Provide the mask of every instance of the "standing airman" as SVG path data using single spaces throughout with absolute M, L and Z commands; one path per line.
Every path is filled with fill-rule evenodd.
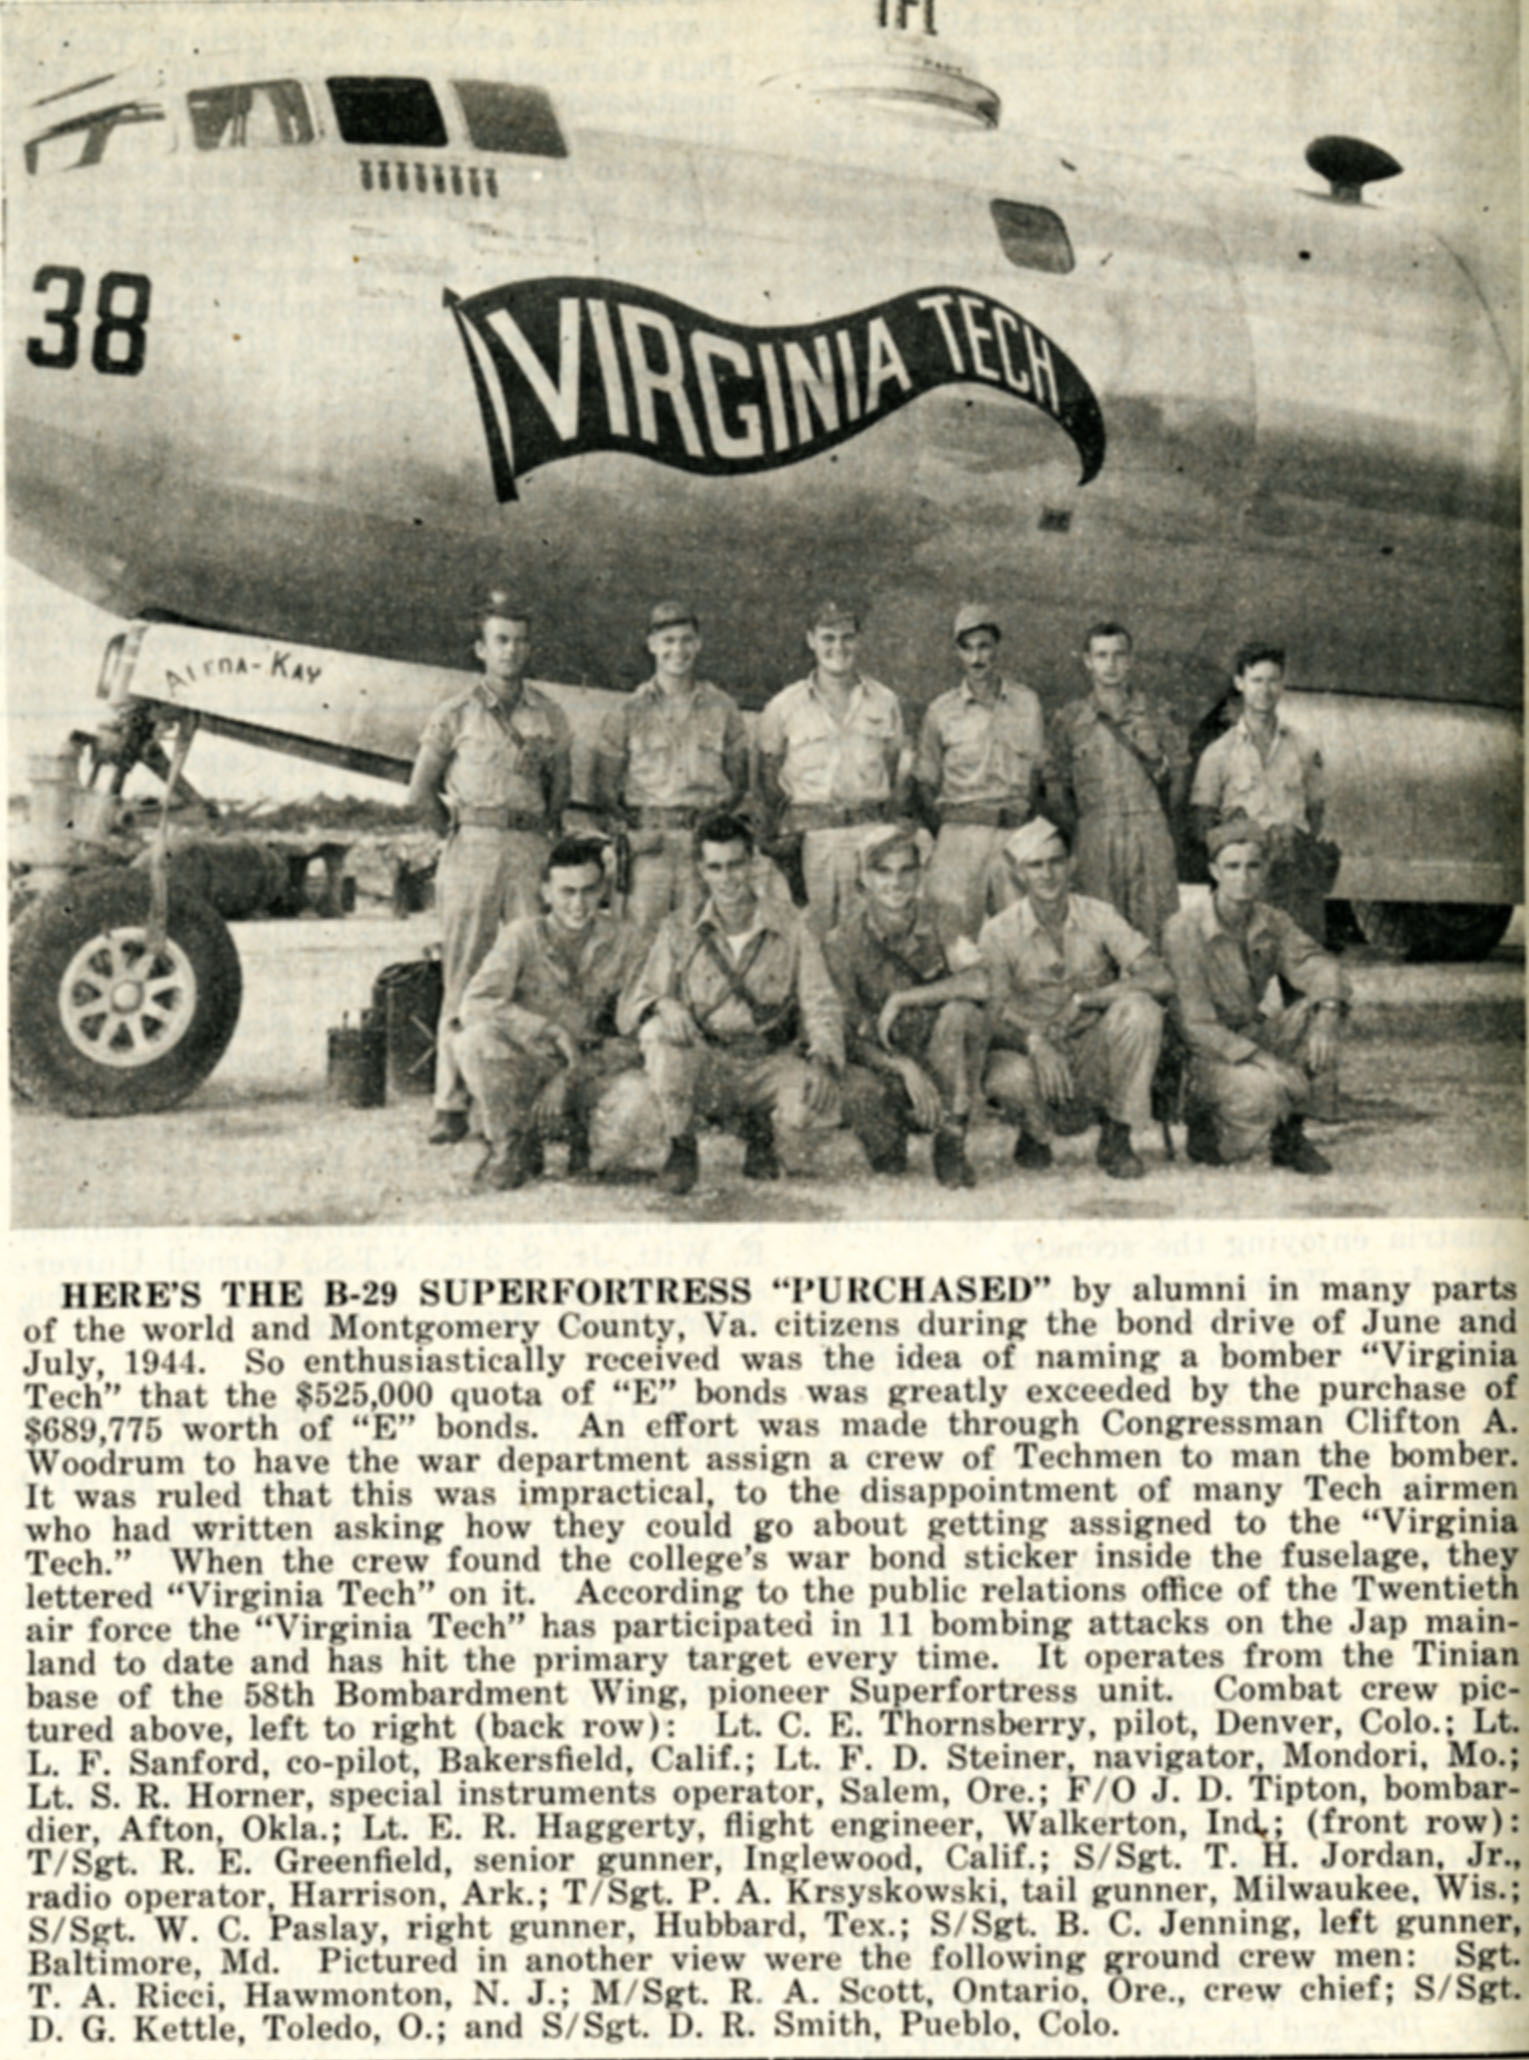
M 506 919 L 534 912 L 551 839 L 558 832 L 571 789 L 571 733 L 561 708 L 524 680 L 531 650 L 529 614 L 508 593 L 497 589 L 486 596 L 477 613 L 476 656 L 484 672 L 480 682 L 442 704 L 427 722 L 413 770 L 406 802 L 447 838 L 437 867 L 436 890 L 442 937 L 443 998 L 438 1034 L 432 1143 L 452 1144 L 468 1133 L 468 1093 L 453 1053 L 453 1039 L 462 997 Z
M 1170 822 L 1183 800 L 1187 776 L 1187 739 L 1131 682 L 1133 647 L 1129 631 L 1117 621 L 1098 621 L 1089 627 L 1081 656 L 1091 692 L 1060 711 L 1052 730 L 1058 805 L 1074 822 L 1074 876 L 1080 893 L 1111 904 L 1134 928 L 1159 947 L 1164 923 L 1178 908 L 1177 862 Z
M 1234 678 L 1244 706 L 1238 720 L 1204 751 L 1196 768 L 1189 798 L 1196 827 L 1203 839 L 1216 824 L 1244 815 L 1265 830 L 1266 873 L 1261 898 L 1286 912 L 1309 937 L 1320 941 L 1325 931 L 1325 899 L 1337 868 L 1334 849 L 1319 843 L 1328 791 L 1320 750 L 1279 712 L 1284 691 L 1285 651 L 1277 644 L 1249 643 L 1234 658 Z
M 630 857 L 625 916 L 646 943 L 671 911 L 694 914 L 701 896 L 695 863 L 694 828 L 701 816 L 734 809 L 745 799 L 749 774 L 747 737 L 740 712 L 730 696 L 694 674 L 702 647 L 698 617 L 685 602 L 665 599 L 650 611 L 647 645 L 655 670 L 603 723 L 595 755 L 595 804 L 612 828 L 626 835 Z
M 811 673 L 777 693 L 761 714 L 757 737 L 760 794 L 767 848 L 783 836 L 801 839 L 801 871 L 810 922 L 821 937 L 856 908 L 860 832 L 868 825 L 894 819 L 899 813 L 904 726 L 898 695 L 858 670 L 859 617 L 855 610 L 831 600 L 815 609 L 805 638 L 815 661 Z
M 1005 834 L 1020 828 L 1034 813 L 1047 780 L 1044 718 L 1038 698 L 1028 686 L 1008 679 L 998 666 L 1002 633 L 996 610 L 983 603 L 963 605 L 955 617 L 954 640 L 963 675 L 960 685 L 932 700 L 924 716 L 912 773 L 921 812 L 939 831 L 924 885 L 927 898 L 958 930 L 974 940 L 990 908 L 990 886 Z

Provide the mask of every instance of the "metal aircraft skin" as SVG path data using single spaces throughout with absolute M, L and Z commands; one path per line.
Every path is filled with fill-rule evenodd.
M 536 673 L 571 685 L 626 686 L 646 671 L 640 628 L 656 594 L 688 596 L 705 622 L 705 671 L 754 707 L 807 667 L 800 630 L 809 601 L 831 592 L 865 608 L 864 664 L 919 706 L 952 682 L 948 626 L 957 601 L 981 595 L 1003 613 L 1015 667 L 1052 704 L 1081 690 L 1080 631 L 1100 614 L 1130 622 L 1143 680 L 1193 719 L 1225 689 L 1229 652 L 1249 634 L 1281 638 L 1298 688 L 1416 702 L 1417 806 L 1462 722 L 1521 704 L 1519 453 L 1514 365 L 1476 278 L 1447 242 L 1375 193 L 1347 200 L 1299 163 L 1284 186 L 1056 146 L 1008 124 L 916 127 L 844 102 L 808 121 L 785 94 L 697 139 L 602 125 L 507 51 L 492 70 L 431 58 L 380 81 L 360 33 L 318 67 L 217 64 L 117 75 L 35 107 L 11 142 L 6 352 L 10 550 L 48 577 L 108 608 L 427 665 L 466 663 L 465 603 L 477 587 L 510 581 L 536 615 Z M 271 729 L 302 737 L 303 687 L 270 707 Z M 1490 830 L 1517 849 L 1516 787 Z

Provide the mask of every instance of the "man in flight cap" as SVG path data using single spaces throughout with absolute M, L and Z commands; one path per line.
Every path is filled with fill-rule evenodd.
M 975 938 L 987 913 L 993 871 L 1005 836 L 1031 819 L 1047 776 L 1044 720 L 1038 698 L 1028 686 L 1009 680 L 1000 669 L 998 655 L 1002 633 L 995 608 L 981 602 L 962 605 L 954 620 L 954 641 L 964 677 L 956 687 L 934 699 L 925 712 L 912 774 L 922 814 L 939 829 L 924 888 L 928 899 L 962 934 Z
M 612 828 L 626 831 L 631 860 L 625 917 L 646 944 L 671 911 L 694 914 L 702 897 L 695 864 L 694 827 L 703 816 L 739 807 L 748 787 L 748 743 L 741 714 L 731 696 L 695 675 L 702 646 L 699 619 L 687 602 L 669 599 L 656 602 L 649 613 L 647 645 L 655 670 L 602 724 L 595 756 L 595 804 Z
M 826 938 L 823 952 L 846 1012 L 845 1120 L 858 1136 L 874 1172 L 893 1174 L 906 1170 L 909 1130 L 932 1133 L 934 1173 L 942 1186 L 967 1187 L 976 1184 L 964 1147 L 973 1097 L 979 1085 L 985 1034 L 986 977 L 972 940 L 954 936 L 948 950 L 935 914 L 920 899 L 928 832 L 907 822 L 864 831 L 859 858 L 864 905 Z
M 1200 1164 L 1229 1164 L 1249 1159 L 1267 1145 L 1273 1165 L 1306 1175 L 1326 1174 L 1330 1163 L 1304 1135 L 1304 1118 L 1335 1102 L 1339 1034 L 1350 991 L 1341 965 L 1280 909 L 1260 899 L 1266 873 L 1268 837 L 1263 827 L 1244 814 L 1214 827 L 1206 837 L 1214 892 L 1204 907 L 1181 910 L 1165 927 L 1164 950 L 1175 981 L 1174 1020 L 1191 1059 L 1186 1089 L 1189 1157 Z M 1275 995 L 1287 988 L 1301 998 L 1283 1007 L 1268 999 L 1276 975 Z
M 1145 1170 L 1132 1145 L 1132 1129 L 1150 1120 L 1150 1089 L 1164 1031 L 1161 1004 L 1171 992 L 1171 977 L 1148 941 L 1106 903 L 1070 893 L 1071 856 L 1063 831 L 1039 817 L 1010 838 L 1004 848 L 1023 896 L 985 923 L 978 944 L 989 973 L 992 1047 L 984 1082 L 989 1096 L 1017 1114 L 1020 1126 L 1014 1157 L 1019 1166 L 1036 1171 L 1050 1165 L 1053 1129 L 1075 1130 L 1099 1122 L 1096 1162 L 1113 1178 L 1139 1178 Z

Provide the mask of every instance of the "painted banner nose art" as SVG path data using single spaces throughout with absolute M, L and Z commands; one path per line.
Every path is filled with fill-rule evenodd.
M 554 278 L 518 282 L 465 297 L 443 294 L 464 343 L 482 418 L 495 494 L 501 503 L 516 499 L 516 482 L 541 465 L 588 452 L 621 451 L 702 475 L 739 475 L 791 465 L 848 441 L 929 391 L 954 383 L 976 383 L 1040 409 L 1057 422 L 1078 450 L 1085 485 L 1104 463 L 1106 439 L 1102 410 L 1086 378 L 1062 348 L 1020 313 L 989 296 L 949 285 L 916 289 L 827 322 L 755 328 L 726 322 L 638 286 L 594 279 Z

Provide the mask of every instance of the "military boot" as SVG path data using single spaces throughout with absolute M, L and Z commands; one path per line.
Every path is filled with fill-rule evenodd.
M 775 1148 L 773 1124 L 769 1115 L 754 1115 L 745 1119 L 743 1130 L 745 1145 L 743 1172 L 745 1178 L 758 1181 L 773 1181 L 782 1178 L 782 1167 Z
M 1186 1156 L 1192 1163 L 1209 1166 L 1221 1166 L 1226 1163 L 1220 1150 L 1215 1117 L 1211 1110 L 1203 1108 L 1192 1108 L 1188 1115 L 1186 1131 Z
M 936 1132 L 933 1143 L 933 1168 L 937 1182 L 946 1188 L 972 1188 L 976 1186 L 976 1177 L 966 1154 L 966 1135 L 964 1126 L 944 1125 Z
M 527 1146 L 528 1141 L 521 1137 L 514 1137 L 491 1145 L 475 1172 L 472 1183 L 474 1191 L 513 1191 L 523 1186 L 533 1177 L 534 1169 Z
M 1054 1154 L 1049 1142 L 1034 1137 L 1021 1125 L 1016 1138 L 1013 1154 L 1014 1163 L 1024 1171 L 1041 1171 L 1049 1169 L 1054 1164 Z
M 1135 1179 L 1143 1177 L 1146 1169 L 1132 1147 L 1130 1127 L 1106 1115 L 1101 1115 L 1099 1136 L 1096 1152 L 1096 1163 L 1111 1177 L 1119 1179 Z
M 1321 1176 L 1332 1172 L 1331 1162 L 1304 1136 L 1303 1117 L 1293 1114 L 1275 1125 L 1270 1142 L 1270 1161 L 1273 1166 L 1308 1176 Z
M 436 1110 L 427 1137 L 427 1143 L 433 1146 L 455 1144 L 468 1136 L 469 1120 L 466 1110 L 449 1108 Z
M 698 1144 L 693 1132 L 672 1139 L 665 1163 L 658 1177 L 659 1185 L 663 1192 L 676 1196 L 688 1195 L 697 1184 L 699 1169 Z
M 590 1172 L 591 1160 L 591 1149 L 587 1119 L 570 1118 L 568 1127 L 567 1179 L 574 1180 L 587 1178 Z

